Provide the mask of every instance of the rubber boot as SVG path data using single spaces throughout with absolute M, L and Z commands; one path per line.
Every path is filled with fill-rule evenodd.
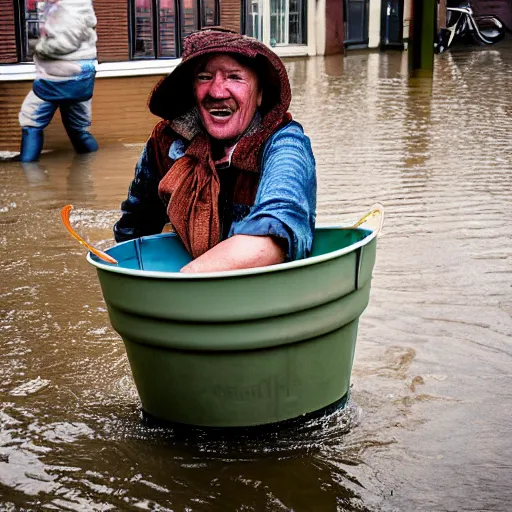
M 19 161 L 24 162 L 31 162 L 39 160 L 39 158 L 43 148 L 44 138 L 43 130 L 39 128 L 29 127 L 24 127 L 22 130 L 22 135 L 20 152 Z
M 86 130 L 80 131 L 72 130 L 67 128 L 67 133 L 76 152 L 80 154 L 94 152 L 98 150 L 98 144 L 95 138 Z

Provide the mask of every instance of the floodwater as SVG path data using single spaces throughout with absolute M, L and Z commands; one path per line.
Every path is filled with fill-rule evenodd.
M 318 218 L 320 223 L 336 223 L 364 212 L 373 202 L 382 202 L 388 215 L 379 241 L 370 304 L 361 319 L 353 374 L 351 402 L 347 410 L 271 433 L 214 436 L 197 431 L 181 432 L 144 423 L 121 338 L 111 329 L 94 268 L 86 263 L 84 250 L 64 231 L 59 218 L 60 206 L 75 204 L 74 225 L 101 247 L 112 243 L 111 231 L 146 134 L 134 134 L 132 143 L 104 144 L 97 154 L 79 157 L 66 148 L 46 153 L 38 165 L 0 162 L 1 283 L 0 408 L 0 510 L 267 511 L 323 512 L 340 511 L 511 511 L 512 505 L 512 134 L 512 49 L 505 45 L 482 49 L 466 49 L 437 56 L 433 79 L 408 79 L 405 53 L 350 53 L 346 56 L 290 60 L 287 64 L 294 90 L 292 112 L 310 135 L 317 160 L 319 184 Z

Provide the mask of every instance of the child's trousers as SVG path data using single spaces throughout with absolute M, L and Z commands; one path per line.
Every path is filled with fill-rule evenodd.
M 95 151 L 99 148 L 95 139 L 87 130 L 91 124 L 92 100 L 80 101 L 63 100 L 55 101 L 47 101 L 40 98 L 32 90 L 26 97 L 22 105 L 19 115 L 19 121 L 22 128 L 22 139 L 20 153 L 20 161 L 25 162 L 38 160 L 42 150 L 44 140 L 43 131 L 49 124 L 59 107 L 64 126 L 75 150 L 79 153 L 85 153 Z

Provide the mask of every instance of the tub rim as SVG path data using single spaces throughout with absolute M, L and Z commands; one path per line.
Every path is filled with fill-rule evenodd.
M 213 272 L 195 273 L 190 273 L 155 271 L 150 271 L 124 268 L 111 264 L 104 263 L 93 259 L 90 252 L 86 254 L 86 261 L 97 268 L 105 271 L 137 277 L 174 280 L 178 279 L 195 280 L 200 280 L 241 277 L 289 270 L 317 264 L 337 258 L 354 251 L 368 244 L 377 237 L 379 230 L 361 226 L 357 228 L 352 228 L 343 223 L 339 225 L 317 225 L 315 229 L 360 229 L 372 232 L 359 241 L 341 249 L 324 254 L 303 259 L 266 266 L 234 270 Z M 174 233 L 161 233 L 145 237 L 160 238 L 178 236 Z M 130 244 L 133 240 L 129 240 L 116 245 Z

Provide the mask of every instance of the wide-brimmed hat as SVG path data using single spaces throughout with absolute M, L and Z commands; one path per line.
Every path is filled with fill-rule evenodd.
M 243 57 L 244 63 L 248 63 L 257 73 L 263 93 L 262 98 L 261 113 L 264 117 L 271 112 L 277 119 L 283 116 L 288 109 L 291 99 L 291 91 L 287 73 L 284 65 L 280 58 L 270 49 L 256 39 L 219 27 L 213 27 L 195 32 L 185 38 L 181 63 L 166 77 L 161 80 L 154 88 L 149 99 L 149 109 L 153 114 L 167 120 L 173 120 L 187 112 L 195 106 L 195 99 L 193 93 L 194 72 L 199 58 L 206 55 L 224 53 Z

